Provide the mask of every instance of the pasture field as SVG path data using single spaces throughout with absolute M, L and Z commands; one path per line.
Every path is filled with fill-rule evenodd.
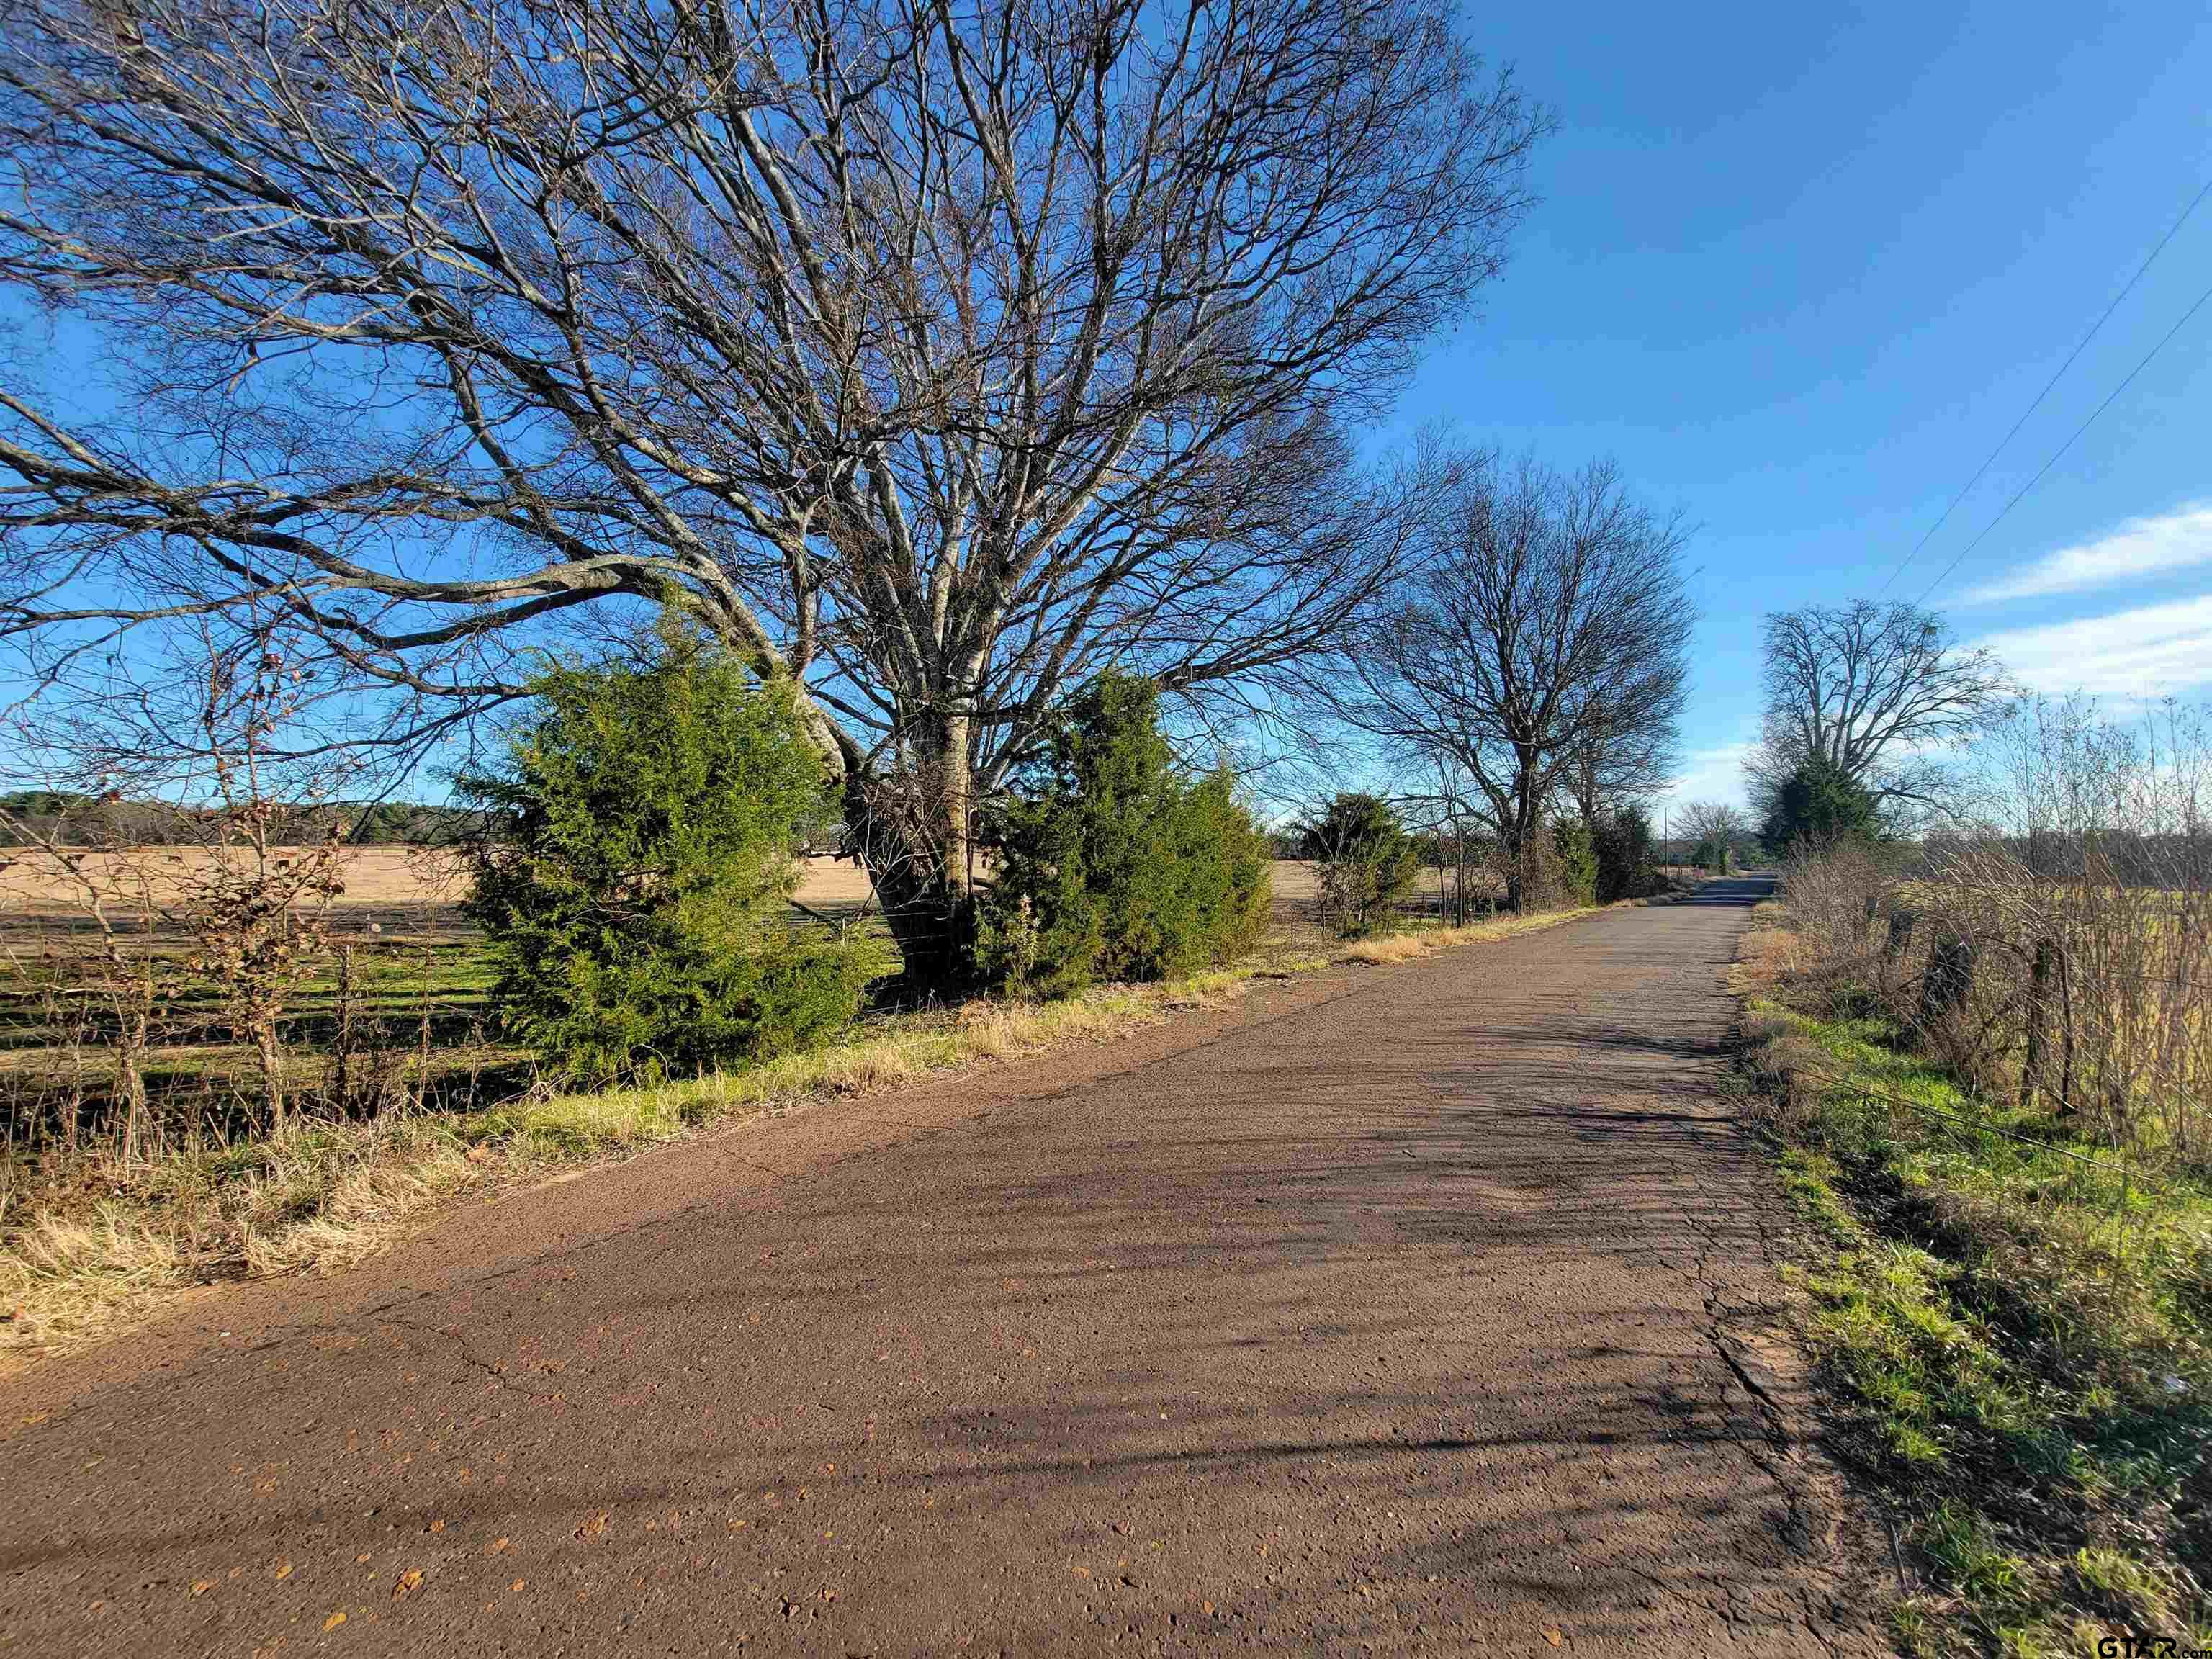
M 343 891 L 332 901 L 334 925 L 340 933 L 365 933 L 371 926 L 443 933 L 468 928 L 458 908 L 466 880 L 453 855 L 435 848 L 375 845 L 349 850 L 343 856 Z M 38 925 L 66 925 L 81 915 L 76 890 L 66 876 L 34 852 L 0 848 L 0 935 L 21 933 Z M 146 895 L 155 907 L 175 904 L 191 877 L 212 860 L 204 848 L 157 848 L 125 856 L 88 850 L 80 854 L 87 871 L 101 885 L 118 893 L 136 893 L 143 872 Z M 865 871 L 850 860 L 817 855 L 805 860 L 797 898 L 810 908 L 830 911 L 859 910 L 872 895 Z M 1277 860 L 1271 868 L 1278 909 L 1310 908 L 1317 891 L 1312 865 L 1305 861 Z

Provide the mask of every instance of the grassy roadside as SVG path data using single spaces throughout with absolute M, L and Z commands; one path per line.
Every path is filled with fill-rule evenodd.
M 1353 942 L 1340 948 L 1336 960 L 1376 965 L 1413 959 L 1447 948 L 1504 939 L 1575 921 L 1612 907 L 1591 906 L 1527 915 L 1506 915 L 1459 927 L 1443 926 L 1399 932 Z M 1623 900 L 1620 908 L 1649 905 L 1650 900 Z
M 1802 1292 L 1805 1327 L 1844 1428 L 1844 1451 L 1896 1525 L 1912 1583 L 1891 1615 L 1900 1644 L 1914 1655 L 2096 1655 L 2104 1638 L 2163 1636 L 2181 1649 L 2212 1647 L 2207 1555 L 2212 1553 L 2212 1187 L 2199 1171 L 2143 1176 L 2042 1110 L 2008 1109 L 1974 1098 L 1832 987 L 1815 996 L 1793 986 L 1786 917 L 1767 906 L 1741 953 L 1747 1064 L 1760 1086 L 1780 1147 L 1783 1183 L 1803 1223 L 1803 1256 L 1790 1274 Z
M 1255 977 L 1294 978 L 1340 963 L 1394 963 L 1569 922 L 1594 912 L 1577 909 L 1402 933 L 1318 951 L 1303 940 L 1281 941 L 1242 964 L 1165 985 L 1103 987 L 1060 1003 L 978 1001 L 956 1010 L 872 1018 L 828 1047 L 764 1065 L 664 1085 L 520 1100 L 482 1109 L 399 1111 L 368 1122 L 310 1122 L 286 1139 L 204 1146 L 132 1171 L 79 1170 L 67 1187 L 21 1181 L 0 1196 L 0 1355 L 66 1347 L 118 1330 L 196 1283 L 337 1270 L 389 1248 L 459 1195 L 486 1196 L 763 1114 L 878 1093 L 1018 1056 L 1116 1037 L 1188 1009 L 1223 1007 L 1243 995 Z

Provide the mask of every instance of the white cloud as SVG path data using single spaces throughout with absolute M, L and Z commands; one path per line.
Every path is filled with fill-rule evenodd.
M 1678 811 L 1683 804 L 1694 800 L 1716 800 L 1743 806 L 1747 799 L 1743 767 L 1757 746 L 1753 741 L 1747 740 L 1693 750 L 1683 757 L 1684 769 L 1668 790 L 1654 802 L 1655 829 L 1658 827 L 1661 811 Z
M 2001 631 L 1978 642 L 1995 653 L 2015 676 L 2034 690 L 2057 695 L 2080 691 L 2106 698 L 2133 700 L 2176 694 L 2212 683 L 2212 594 L 2197 598 L 2045 626 Z
M 2160 516 L 2130 520 L 2109 534 L 2096 540 L 2058 550 L 2005 576 L 1974 588 L 1963 596 L 1962 604 L 1989 603 L 2086 590 L 2212 562 L 2212 503 L 2193 503 Z

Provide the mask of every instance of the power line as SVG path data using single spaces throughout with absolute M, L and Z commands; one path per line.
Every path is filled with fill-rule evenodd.
M 1884 592 L 1940 530 L 2057 385 L 2209 194 L 2212 196 L 2212 180 L 2208 180 L 2167 230 L 2026 410 L 1920 539 L 1886 578 L 1876 595 Z
M 2156 356 L 2212 298 L 2212 288 L 2208 288 L 2112 391 L 2050 457 L 2024 486 L 2010 498 L 1985 527 L 1956 556 L 1921 596 L 1918 603 L 1923 605 L 1966 558 L 2040 481 L 2081 435 L 2125 390 Z

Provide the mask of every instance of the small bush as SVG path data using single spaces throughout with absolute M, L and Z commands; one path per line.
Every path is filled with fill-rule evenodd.
M 795 882 L 793 828 L 817 807 L 825 787 L 818 759 L 803 735 L 790 686 L 761 681 L 728 656 L 669 629 L 659 656 L 645 668 L 558 667 L 534 683 L 538 711 L 515 738 L 504 767 L 461 779 L 462 793 L 495 820 L 491 836 L 472 847 L 474 884 L 465 908 L 490 937 L 499 969 L 493 999 L 504 1023 L 555 1072 L 586 1083 L 769 1057 L 808 1046 L 854 1018 L 872 963 L 853 950 L 794 940 L 781 914 Z
M 1234 795 L 1234 779 L 1224 769 L 1194 781 L 1181 772 L 1158 723 L 1158 693 L 1148 680 L 1109 673 L 1072 699 L 1054 733 L 1049 756 L 1024 779 L 1028 795 L 1003 811 L 999 870 L 986 906 L 982 956 L 994 978 L 1047 995 L 1066 995 L 1098 979 L 1155 981 L 1188 975 L 1249 949 L 1264 924 L 1268 903 L 1267 844 Z
M 1302 832 L 1302 854 L 1315 862 L 1323 915 L 1334 918 L 1346 938 L 1362 939 L 1392 921 L 1419 878 L 1421 864 L 1419 847 L 1406 834 L 1395 811 L 1382 798 L 1366 793 L 1340 793 L 1330 800 L 1320 817 Z

